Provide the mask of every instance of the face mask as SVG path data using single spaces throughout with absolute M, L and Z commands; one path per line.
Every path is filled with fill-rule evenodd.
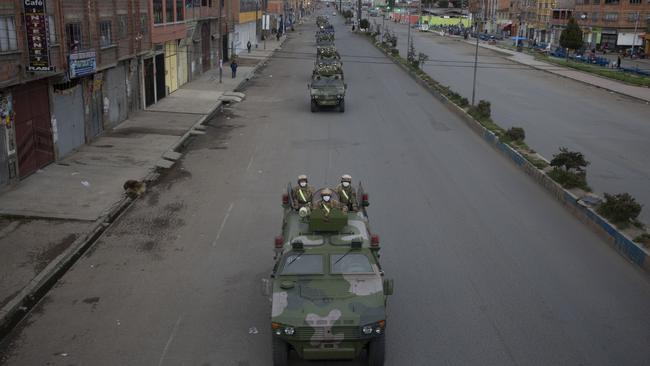
M 300 186 L 304 188 L 305 187 L 307 186 L 307 182 L 303 181 L 302 180 L 299 184 Z
M 329 196 L 323 196 L 323 199 L 325 202 L 329 202 L 331 197 Z
M 347 182 L 342 182 L 342 186 L 346 188 L 350 186 L 350 183 L 346 181 Z

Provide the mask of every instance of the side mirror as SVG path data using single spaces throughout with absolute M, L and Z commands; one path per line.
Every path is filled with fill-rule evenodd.
M 394 290 L 394 286 L 393 279 L 384 279 L 383 282 L 383 291 L 384 295 L 389 296 L 393 294 Z
M 263 278 L 262 281 L 262 285 L 261 289 L 262 291 L 262 295 L 266 297 L 270 297 L 271 295 L 271 280 L 267 279 L 268 278 Z

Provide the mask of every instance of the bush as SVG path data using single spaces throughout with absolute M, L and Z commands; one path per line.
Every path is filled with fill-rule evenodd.
M 362 29 L 368 29 L 370 25 L 368 19 L 361 19 L 361 21 L 359 23 L 359 28 Z
M 506 136 L 512 141 L 523 141 L 525 138 L 525 132 L 523 128 L 519 127 L 512 127 L 506 131 Z
M 645 233 L 640 235 L 635 238 L 634 237 L 634 241 L 641 244 L 646 247 L 650 248 L 650 234 Z
M 478 104 L 477 106 L 473 107 L 472 108 L 475 114 L 480 118 L 487 118 L 491 117 L 491 105 L 489 101 L 481 100 Z
M 588 161 L 586 161 L 583 154 L 579 152 L 574 152 L 570 151 L 565 147 L 560 147 L 560 153 L 554 155 L 552 161 L 551 159 L 550 165 L 554 167 L 564 167 L 564 169 L 568 171 L 572 171 L 583 172 L 586 166 L 590 164 Z
M 630 194 L 626 193 L 612 195 L 612 194 L 604 193 L 605 201 L 598 207 L 597 212 L 615 224 L 625 226 L 636 219 L 642 210 L 642 207 Z
M 352 11 L 351 10 L 347 10 L 343 12 L 343 17 L 347 19 L 352 18 L 354 17 L 352 16 L 354 16 Z
M 399 50 L 396 48 L 391 48 L 391 50 L 390 51 L 393 56 L 398 56 L 399 54 Z
M 563 187 L 567 189 L 578 188 L 582 189 L 586 191 L 591 191 L 591 188 L 587 185 L 586 178 L 585 174 L 580 174 L 555 167 L 552 171 L 548 173 L 549 177 L 558 183 Z

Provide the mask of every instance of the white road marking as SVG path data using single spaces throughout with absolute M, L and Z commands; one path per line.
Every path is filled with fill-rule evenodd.
M 213 247 L 215 247 L 221 235 L 227 221 L 234 206 L 234 202 L 231 202 L 228 208 L 220 227 L 216 237 L 215 238 L 212 244 Z
M 179 326 L 185 314 L 181 314 L 178 318 L 170 335 L 161 355 L 158 365 L 159 366 L 163 365 L 164 360 L 170 346 L 175 336 Z

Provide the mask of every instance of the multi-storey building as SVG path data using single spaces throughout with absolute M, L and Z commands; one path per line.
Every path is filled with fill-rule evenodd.
M 142 56 L 151 50 L 148 0 L 42 0 L 36 1 L 0 0 L 0 116 L 2 120 L 0 127 L 0 184 L 25 177 L 94 138 L 105 129 L 126 119 L 128 115 L 143 105 L 142 82 Z
M 534 28 L 534 32 L 533 39 L 539 43 L 550 43 L 551 33 L 550 31 L 551 27 L 552 10 L 556 0 L 537 0 L 536 7 L 536 11 L 535 18 L 533 21 Z
M 585 37 L 585 42 L 592 47 L 607 48 L 611 50 L 629 48 L 633 46 L 643 48 L 650 47 L 647 43 L 647 31 L 650 24 L 650 1 L 646 0 L 577 0 L 575 6 L 575 16 L 583 30 Z
M 511 30 L 512 26 L 512 20 L 510 14 L 510 6 L 511 0 L 498 0 L 496 12 L 497 12 L 497 27 L 499 32 L 505 35 L 510 35 Z
M 235 31 L 230 13 L 232 1 L 218 0 L 148 0 L 152 15 L 150 23 L 153 49 L 144 59 L 145 100 L 147 106 L 176 91 L 179 87 L 219 64 L 220 59 L 228 60 L 230 45 L 228 33 Z

